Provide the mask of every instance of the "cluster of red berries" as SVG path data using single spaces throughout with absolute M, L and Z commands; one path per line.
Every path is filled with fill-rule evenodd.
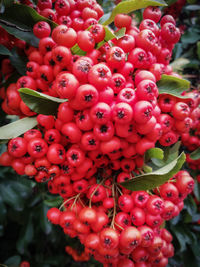
M 23 49 L 25 48 L 25 44 L 27 44 L 23 41 L 18 39 L 13 35 L 10 34 L 4 29 L 0 26 L 0 44 L 6 47 L 10 50 L 15 47 L 16 48 Z
M 39 14 L 57 23 L 58 24 L 62 24 L 72 28 L 77 32 L 88 28 L 92 24 L 96 24 L 101 16 L 105 13 L 102 8 L 95 0 L 77 0 L 79 1 L 73 0 L 38 0 L 36 6 L 29 0 L 20 0 L 20 3 L 25 4 L 31 7 L 36 9 Z
M 191 136 L 191 132 L 195 132 L 193 133 L 198 136 L 199 130 L 200 110 L 199 106 L 200 100 L 200 93 L 197 91 L 191 91 L 183 94 L 189 98 L 180 100 L 182 99 L 166 94 L 163 94 L 159 96 L 158 104 L 160 109 L 162 113 L 159 118 L 161 120 L 159 121 L 162 126 L 162 129 L 165 134 L 160 138 L 162 139 L 165 135 L 178 140 L 179 136 L 181 136 L 181 140 L 184 146 L 185 146 L 191 151 L 195 150 L 200 144 L 198 138 L 194 136 Z M 160 142 L 162 145 L 166 145 L 164 143 Z M 164 138 L 166 140 L 168 139 Z
M 190 108 L 191 112 L 190 115 L 190 119 L 192 119 L 192 126 L 190 130 L 191 131 L 186 131 L 181 135 L 181 139 L 182 143 L 186 148 L 189 152 L 192 152 L 200 147 L 200 105 L 199 107 L 200 101 L 200 94 L 197 90 L 191 91 L 193 92 L 188 93 L 190 97 L 188 104 Z M 194 160 L 190 158 L 190 154 L 186 154 L 186 160 L 189 166 L 192 170 L 197 170 L 199 169 L 200 159 Z
M 64 232 L 72 237 L 79 237 L 80 241 L 85 247 L 85 253 L 90 256 L 93 255 L 95 259 L 101 262 L 106 266 L 167 266 L 168 258 L 173 256 L 172 237 L 166 229 L 159 229 L 165 220 L 169 220 L 178 215 L 184 205 L 183 200 L 188 194 L 192 192 L 194 185 L 194 181 L 187 171 L 180 171 L 168 182 L 161 186 L 151 195 L 145 191 L 132 192 L 128 190 L 122 194 L 119 188 L 113 186 L 112 178 L 106 180 L 107 197 L 103 192 L 103 188 L 100 184 L 95 187 L 94 194 L 90 195 L 79 194 L 65 201 L 63 205 L 65 209 L 63 212 L 56 208 L 51 208 L 47 214 L 48 219 L 54 224 L 58 224 L 62 227 Z M 120 191 L 112 195 L 113 188 Z
M 73 257 L 74 261 L 78 261 L 79 262 L 84 261 L 88 261 L 90 258 L 90 256 L 86 253 L 84 251 L 80 253 L 80 252 L 76 250 L 78 249 L 75 249 L 69 246 L 66 246 L 65 249 L 66 252 Z
M 174 17 L 175 19 L 178 18 L 182 10 L 182 9 L 186 3 L 186 0 L 177 0 L 177 1 L 168 7 L 167 6 L 164 10 L 164 13 L 168 14 Z
M 172 236 L 165 229 L 159 230 L 164 220 L 169 220 L 178 214 L 183 206 L 183 199 L 193 190 L 194 182 L 188 172 L 180 172 L 152 195 L 144 191 L 131 192 L 118 184 L 132 178 L 131 171 L 138 173 L 143 164 L 145 152 L 158 141 L 164 146 L 175 144 L 184 131 L 189 131 L 193 124 L 189 117 L 191 112 L 189 103 L 167 95 L 159 96 L 156 82 L 160 80 L 163 73 L 174 75 L 169 64 L 173 47 L 180 37 L 180 31 L 175 25 L 175 20 L 169 15 L 161 17 L 161 10 L 156 7 L 147 7 L 143 13 L 143 20 L 138 28 L 132 25 L 131 16 L 120 14 L 116 16 L 114 22 L 117 29 L 126 27 L 126 34 L 120 39 L 114 39 L 97 49 L 97 45 L 105 39 L 105 28 L 97 22 L 103 14 L 101 7 L 94 0 L 67 0 L 39 0 L 37 6 L 39 13 L 61 24 L 51 31 L 49 24 L 43 21 L 36 24 L 33 29 L 34 34 L 40 39 L 39 48 L 30 47 L 26 52 L 28 59 L 26 76 L 20 77 L 16 84 L 10 84 L 4 96 L 2 107 L 5 112 L 23 117 L 37 115 L 20 98 L 19 88 L 29 88 L 48 95 L 69 100 L 59 105 L 57 116 L 37 114 L 38 128 L 27 131 L 24 135 L 10 140 L 8 144 L 8 150 L 1 155 L 0 160 L 1 165 L 10 166 L 20 175 L 25 174 L 39 182 L 48 182 L 48 189 L 53 194 L 63 196 L 65 211 L 61 212 L 56 208 L 50 209 L 47 216 L 52 223 L 61 225 L 65 233 L 73 237 L 77 236 L 85 246 L 87 255 L 92 255 L 106 266 L 166 266 L 169 257 L 173 256 Z M 72 55 L 72 48 L 76 44 L 85 52 L 85 56 Z M 156 24 L 160 21 L 160 27 Z

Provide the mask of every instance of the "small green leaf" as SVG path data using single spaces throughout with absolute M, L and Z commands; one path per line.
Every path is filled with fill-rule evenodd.
M 20 88 L 19 91 L 21 97 L 24 103 L 33 111 L 39 114 L 50 115 L 55 115 L 57 114 L 57 110 L 59 106 L 59 104 L 67 101 L 67 99 L 62 99 L 53 97 L 27 88 Z
M 198 201 L 200 201 L 200 186 L 199 182 L 195 180 L 195 184 L 194 189 L 193 191 L 195 196 Z
M 16 191 L 12 188 L 12 184 L 10 183 L 5 183 L 0 185 L 0 190 L 1 196 L 4 202 L 8 204 L 9 206 L 18 211 L 22 211 L 24 207 L 23 199 L 20 196 L 17 191 Z
M 128 189 L 133 191 L 146 190 L 150 190 L 155 188 L 165 183 L 166 182 L 176 174 L 181 168 L 184 162 L 186 157 L 184 153 L 185 152 L 182 152 L 179 157 L 169 163 L 165 166 L 151 173 L 149 173 L 137 176 L 134 178 L 125 182 L 121 183 L 122 186 Z
M 0 127 L 0 140 L 4 140 L 11 139 L 17 137 L 21 135 L 27 131 L 33 128 L 37 125 L 37 122 L 36 117 L 27 117 L 22 119 L 21 119 L 11 123 L 4 126 Z
M 21 256 L 16 255 L 14 256 L 13 256 L 7 259 L 4 263 L 5 264 L 9 267 L 16 267 L 20 265 L 21 260 Z
M 75 44 L 71 49 L 71 51 L 73 54 L 82 56 L 86 55 L 86 52 L 81 49 L 78 45 L 79 44 Z
M 34 230 L 33 225 L 32 218 L 33 217 L 29 216 L 28 221 L 25 222 L 19 236 L 19 238 L 16 244 L 16 247 L 18 251 L 20 254 L 24 254 L 24 253 L 26 249 L 28 244 L 32 241 Z
M 151 173 L 153 170 L 151 167 L 145 164 L 144 164 L 142 168 L 145 173 Z
M 162 75 L 162 76 L 161 80 L 157 82 L 157 84 L 159 91 L 160 94 L 167 94 L 175 96 L 181 98 L 189 98 L 186 96 L 182 95 L 182 93 L 186 90 L 190 88 L 190 82 L 187 80 L 183 79 L 168 75 Z
M 192 27 L 190 28 L 183 34 L 181 38 L 181 42 L 185 44 L 194 44 L 198 41 L 200 40 L 200 35 L 197 31 L 196 33 L 196 30 Z
M 105 32 L 105 36 L 104 40 L 97 44 L 96 49 L 98 49 L 102 46 L 107 42 L 111 40 L 116 38 L 117 39 L 118 39 L 124 36 L 125 34 L 126 28 L 124 27 L 117 31 L 118 32 L 113 33 L 109 27 L 105 26 L 104 25 Z M 82 50 L 81 49 L 78 45 L 77 43 L 76 45 L 74 45 L 71 49 L 72 53 L 78 55 L 87 55 L 85 54 L 87 53 Z M 89 26 L 88 30 L 90 28 Z
M 40 215 L 39 219 L 40 225 L 42 229 L 45 233 L 45 234 L 49 234 L 51 232 L 52 228 L 52 226 L 48 220 L 46 215 L 48 210 L 48 207 L 42 203 L 40 207 Z
M 189 59 L 185 58 L 177 58 L 177 59 L 173 61 L 170 65 L 173 69 L 173 71 L 182 71 L 185 65 L 187 65 L 190 61 Z
M 115 32 L 115 35 L 117 39 L 118 39 L 122 38 L 125 34 L 126 32 L 126 28 L 124 27 Z
M 196 160 L 200 159 L 200 148 L 198 148 L 190 154 L 190 159 L 195 160 Z
M 33 128 L 37 125 L 37 121 L 35 117 L 29 117 L 18 120 L 0 127 L 0 140 L 6 140 L 14 138 L 21 135 L 27 131 Z
M 200 41 L 198 42 L 197 43 L 197 52 L 198 58 L 200 61 Z
M 8 50 L 5 46 L 1 45 L 0 46 L 0 55 L 6 55 L 10 56 L 11 54 L 10 50 Z
M 169 6 L 175 3 L 177 0 L 166 0 L 167 5 Z
M 3 5 L 6 7 L 12 6 L 14 4 L 14 0 L 2 0 Z
M 24 56 L 19 55 L 16 48 L 13 48 L 11 52 L 10 58 L 11 64 L 15 67 L 19 74 L 24 75 L 26 75 L 26 65 L 28 61 L 28 58 Z
M 149 159 L 154 158 L 161 159 L 161 161 L 164 157 L 164 151 L 162 149 L 158 148 L 152 148 L 148 150 L 147 149 L 145 156 L 145 158 Z
M 153 158 L 151 159 L 154 165 L 159 166 L 157 167 L 162 167 L 169 163 L 178 157 L 179 153 L 179 149 L 181 144 L 181 142 L 179 141 L 175 143 L 172 147 L 168 147 L 164 148 L 164 157 L 163 159 Z
M 124 13 L 126 14 L 139 9 L 145 8 L 149 6 L 165 6 L 167 5 L 165 1 L 161 0 L 139 0 L 141 1 L 135 0 L 126 0 L 128 1 L 123 1 L 121 2 L 113 9 L 111 14 L 110 15 L 110 16 L 106 14 L 99 20 L 99 23 L 104 25 L 108 25 L 113 22 L 116 15 L 120 13 Z
M 7 90 L 7 87 L 11 84 L 9 83 L 14 83 L 22 76 L 16 71 L 14 71 L 8 78 L 8 79 L 3 81 L 0 85 L 0 86 L 4 86 Z
M 59 207 L 63 202 L 63 198 L 61 197 L 55 197 L 48 199 L 44 200 L 44 204 L 45 204 L 49 207 Z
M 0 197 L 0 223 L 2 223 L 4 221 L 6 213 L 7 212 L 6 207 L 1 196 Z
M 14 4 L 9 7 L 6 8 L 4 13 L 0 15 L 0 26 L 1 26 L 9 33 L 13 35 L 21 40 L 23 40 L 30 44 L 34 46 L 38 46 L 39 40 L 33 33 L 33 28 L 34 24 L 40 21 L 45 21 L 49 23 L 52 28 L 56 28 L 57 24 L 50 20 L 38 14 L 37 11 L 30 7 L 26 5 L 18 4 Z
M 188 5 L 184 7 L 186 8 L 184 9 L 191 11 L 195 11 L 200 10 L 200 5 Z

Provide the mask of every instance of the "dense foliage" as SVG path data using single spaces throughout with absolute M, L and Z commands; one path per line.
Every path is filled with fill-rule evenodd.
M 0 255 L 1 263 L 10 266 L 19 266 L 20 262 L 26 260 L 30 262 L 31 266 L 92 266 L 100 266 L 100 264 L 93 259 L 85 263 L 74 262 L 73 258 L 65 252 L 65 246 L 71 246 L 80 256 L 84 249 L 78 239 L 73 239 L 64 236 L 60 229 L 49 222 L 46 217 L 47 210 L 51 207 L 60 207 L 63 198 L 50 195 L 46 190 L 45 185 L 39 184 L 23 175 L 22 177 L 18 175 L 8 167 L 0 167 L 0 238 L 1 242 L 0 247 Z M 185 200 L 185 205 L 180 215 L 166 223 L 166 228 L 170 230 L 174 237 L 175 255 L 169 262 L 169 266 L 199 266 L 200 262 L 200 253 L 199 249 L 200 241 L 200 227 L 198 223 L 200 219 L 199 209 L 200 193 L 200 187 L 198 183 L 198 164 L 189 159 L 189 154 L 199 147 L 199 143 L 193 144 L 184 141 L 180 150 L 188 154 L 187 161 L 184 168 L 196 179 L 194 193 Z M 200 20 L 199 22 L 200 6 L 196 3 L 187 3 L 184 1 L 166 1 L 170 6 L 166 8 L 162 8 L 167 14 L 171 14 L 177 19 L 177 23 L 183 34 L 180 41 L 175 46 L 173 53 L 173 59 L 172 63 L 173 69 L 179 73 L 185 78 L 190 80 L 192 84 L 192 88 L 199 90 L 200 64 Z M 19 55 L 14 47 L 6 47 L 6 40 L 3 44 L 4 36 L 1 42 L 4 46 L 0 46 L 1 60 L 8 56 L 15 69 L 13 73 L 8 80 L 2 79 L 2 86 L 8 86 L 9 83 L 18 79 L 20 75 L 24 75 L 27 59 L 24 54 Z M 16 119 L 11 116 L 8 116 L 1 110 L 1 126 Z M 4 9 L 12 5 L 13 1 L 3 1 L 1 6 L 0 23 L 1 24 L 1 17 L 5 16 Z M 107 12 L 112 10 L 114 6 L 112 1 L 102 1 L 101 3 Z M 38 42 L 34 35 L 26 32 L 26 41 L 35 44 Z M 21 33 L 18 29 L 7 26 L 8 32 L 12 34 L 19 38 Z M 136 24 L 142 20 L 141 12 L 140 10 L 135 13 Z M 41 18 L 37 17 L 25 27 L 29 29 Z M 190 135 L 200 139 L 198 131 L 192 131 Z M 1 144 L 1 152 L 6 151 L 6 144 Z M 197 150 L 195 159 L 199 159 L 199 151 Z M 21 24 L 23 28 L 23 20 Z M 146 166 L 147 169 L 151 166 Z

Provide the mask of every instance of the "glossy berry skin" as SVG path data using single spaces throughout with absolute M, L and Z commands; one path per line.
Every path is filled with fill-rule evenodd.
M 118 204 L 120 208 L 123 212 L 130 212 L 133 207 L 133 200 L 131 196 L 129 195 L 124 194 L 120 196 L 118 200 Z
M 126 27 L 128 29 L 131 25 L 131 17 L 125 14 L 118 14 L 115 16 L 114 23 L 117 28 L 121 28 Z
M 27 142 L 24 138 L 20 137 L 16 137 L 16 138 L 10 140 L 8 144 L 8 151 L 11 156 L 15 157 L 19 157 L 19 158 L 25 155 L 27 151 Z
M 90 224 L 88 225 L 92 224 L 96 224 L 95 223 L 97 216 L 96 211 L 94 209 L 87 207 L 85 208 L 84 208 L 80 211 L 79 216 L 80 221 L 87 225 Z
M 108 66 L 102 63 L 98 63 L 100 64 L 97 64 L 91 68 L 88 74 L 88 79 L 90 83 L 100 90 L 109 85 L 110 81 L 112 76 L 111 71 Z
M 110 228 L 107 228 L 103 229 L 100 233 L 100 244 L 104 247 L 109 249 L 113 249 L 117 247 L 119 243 L 119 238 L 118 234 L 114 229 Z
M 143 13 L 143 18 L 146 19 L 151 19 L 156 23 L 158 23 L 159 19 L 160 21 L 161 15 L 161 10 L 157 7 L 150 6 L 146 8 L 145 9 Z
M 84 51 L 89 52 L 93 50 L 95 45 L 95 41 L 93 36 L 91 32 L 87 31 L 81 31 L 83 32 L 78 32 L 77 38 L 77 42 L 80 48 Z
M 125 228 L 123 232 L 121 232 L 120 239 L 119 238 L 120 245 L 124 247 L 125 248 L 129 248 L 133 249 L 137 247 L 140 244 L 141 240 L 141 236 L 140 232 L 136 228 L 132 226 L 129 226 Z
M 125 103 L 119 103 L 117 104 L 116 104 L 113 110 L 113 120 L 117 123 L 124 124 L 128 123 L 132 120 L 133 116 L 133 110 L 131 106 L 129 104 Z
M 97 103 L 99 96 L 97 89 L 93 86 L 88 84 L 85 84 L 78 87 L 77 92 L 75 100 L 79 103 L 79 107 L 86 108 L 90 107 Z
M 180 37 L 180 30 L 177 28 L 176 28 L 174 24 L 169 22 L 170 23 L 166 23 L 162 26 L 161 31 L 161 35 L 163 39 L 171 43 L 177 43 L 179 41 Z
M 134 207 L 130 212 L 130 217 L 133 225 L 138 226 L 142 226 L 145 222 L 145 213 L 143 209 L 136 207 Z
M 60 164 L 64 162 L 65 158 L 65 151 L 64 147 L 60 144 L 53 144 L 48 147 L 47 156 L 48 160 L 53 164 Z
M 61 213 L 59 209 L 55 208 L 50 208 L 52 209 L 49 209 L 47 213 L 47 217 L 50 222 L 54 224 L 59 224 L 60 218 Z
M 109 105 L 103 102 L 98 102 L 97 104 L 92 107 L 90 112 L 90 116 L 94 123 L 95 122 L 100 124 L 104 124 L 106 123 L 110 120 L 111 116 L 111 109 Z
M 30 155 L 35 158 L 39 158 L 43 157 L 46 153 L 48 149 L 48 145 L 47 144 L 43 139 L 39 138 L 34 138 L 30 140 L 27 146 L 27 150 Z
M 153 108 L 151 104 L 149 102 L 145 101 L 138 101 L 135 105 L 133 111 L 133 117 L 136 122 L 142 124 L 146 123 L 147 121 L 151 119 L 152 115 L 152 112 Z
M 51 28 L 49 24 L 48 23 L 44 21 L 39 21 L 41 22 L 36 23 L 33 28 L 33 32 L 36 37 L 40 39 L 46 37 L 48 37 L 49 36 L 51 32 Z
M 30 263 L 28 261 L 24 261 L 20 263 L 20 267 L 30 267 Z
M 107 64 L 110 66 L 108 67 L 114 68 L 118 68 L 122 67 L 125 63 L 125 55 L 124 51 L 119 47 L 116 46 L 112 47 L 107 51 L 106 58 Z
M 72 28 L 69 28 L 65 25 L 59 25 L 53 30 L 52 35 L 53 40 L 59 45 L 64 46 L 68 48 L 69 48 L 73 47 L 76 43 L 77 39 L 77 35 L 76 31 Z

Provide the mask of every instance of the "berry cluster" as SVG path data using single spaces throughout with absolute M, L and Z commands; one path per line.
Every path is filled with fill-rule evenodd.
M 119 188 L 115 187 L 111 178 L 106 180 L 107 197 L 103 191 L 103 187 L 100 184 L 95 186 L 94 193 L 90 195 L 90 189 L 86 195 L 80 194 L 66 200 L 63 205 L 66 209 L 62 212 L 56 208 L 52 208 L 48 211 L 47 216 L 52 223 L 60 225 L 65 233 L 73 237 L 77 236 L 85 247 L 85 253 L 92 256 L 106 266 L 128 266 L 123 263 L 124 259 L 127 265 L 128 261 L 131 266 L 140 266 L 141 263 L 147 263 L 143 266 L 167 266 L 168 258 L 173 256 L 172 237 L 166 229 L 159 230 L 164 220 L 169 220 L 178 215 L 184 205 L 183 200 L 193 189 L 195 183 L 187 171 L 181 171 L 168 182 L 161 186 L 151 195 L 145 191 L 127 192 L 122 194 Z M 115 189 L 120 191 L 112 193 Z M 136 265 L 132 265 L 134 260 Z M 113 265 L 107 265 L 108 263 Z
M 178 18 L 182 10 L 182 9 L 186 3 L 186 0 L 177 0 L 177 1 L 168 7 L 164 9 L 164 13 L 169 14 L 175 18 L 175 19 Z
M 79 262 L 83 261 L 87 261 L 91 258 L 90 257 L 87 253 L 83 252 L 81 253 L 75 249 L 69 246 L 66 246 L 65 249 L 66 252 L 73 257 L 74 261 L 78 261 Z
M 161 10 L 156 7 L 147 7 L 143 13 L 143 20 L 138 28 L 132 25 L 132 18 L 124 14 L 117 14 L 114 21 L 117 30 L 126 27 L 126 33 L 121 39 L 113 39 L 97 49 L 97 45 L 105 39 L 105 28 L 97 22 L 103 14 L 101 7 L 94 1 L 79 0 L 75 2 L 71 0 L 39 0 L 37 4 L 37 12 L 61 24 L 52 31 L 49 24 L 44 21 L 38 22 L 33 29 L 34 35 L 40 39 L 39 48 L 30 47 L 26 52 L 28 59 L 26 76 L 20 77 L 16 83 L 10 84 L 3 96 L 2 108 L 6 113 L 19 115 L 20 117 L 37 115 L 37 128 L 25 132 L 23 136 L 11 139 L 8 144 L 8 150 L 1 155 L 0 160 L 1 165 L 10 166 L 20 175 L 25 174 L 39 182 L 47 182 L 49 193 L 59 194 L 63 199 L 64 212 L 54 208 L 50 209 L 47 215 L 50 221 L 61 226 L 65 233 L 73 237 L 77 236 L 84 245 L 86 258 L 92 255 L 106 266 L 166 266 L 169 258 L 173 255 L 172 237 L 166 229 L 160 229 L 163 222 L 177 216 L 183 206 L 183 199 L 193 190 L 194 182 L 190 175 L 184 171 L 180 172 L 168 182 L 153 192 L 140 191 L 132 192 L 122 187 L 120 183 L 133 178 L 133 173 L 139 173 L 143 165 L 145 152 L 159 141 L 162 146 L 169 146 L 177 142 L 178 138 L 193 127 L 192 109 L 189 103 L 169 95 L 159 95 L 156 82 L 160 80 L 163 73 L 176 76 L 169 64 L 174 45 L 180 39 L 180 33 L 172 16 L 166 15 L 161 18 Z M 22 101 L 19 92 L 19 88 L 28 88 L 55 97 L 69 100 L 59 105 L 57 116 L 37 114 Z M 84 56 L 74 55 L 72 47 L 76 45 L 85 52 Z

